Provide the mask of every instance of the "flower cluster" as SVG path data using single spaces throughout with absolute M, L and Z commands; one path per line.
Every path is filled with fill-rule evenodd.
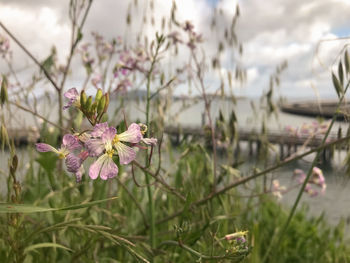
M 271 191 L 272 195 L 276 196 L 279 199 L 281 199 L 283 194 L 285 193 L 287 189 L 286 188 L 285 186 L 281 186 L 278 180 L 273 180 L 272 183 L 272 187 Z
M 82 61 L 88 75 L 90 75 L 93 71 L 93 63 L 95 62 L 94 58 L 92 58 L 88 49 L 89 49 L 90 44 L 89 43 L 85 43 L 87 44 L 82 45 L 79 50 L 78 50 L 81 55 Z
M 225 251 L 227 252 L 231 252 L 231 253 L 247 251 L 249 249 L 248 245 L 247 238 L 248 231 L 241 231 L 225 235 L 225 239 L 230 243 L 231 247 L 230 250 L 232 251 Z
M 285 131 L 290 135 L 298 137 L 304 136 L 308 136 L 323 135 L 327 132 L 328 128 L 329 128 L 330 122 L 318 123 L 320 122 L 314 121 L 310 123 L 304 123 L 299 127 L 293 127 L 289 125 L 285 126 Z
M 182 31 L 186 33 L 188 35 L 187 40 L 181 38 L 181 34 L 177 31 L 173 31 L 167 36 L 170 40 L 171 38 L 172 43 L 176 45 L 177 43 L 186 44 L 191 50 L 195 49 L 198 44 L 202 42 L 203 42 L 203 38 L 201 34 L 196 33 L 194 30 L 194 26 L 190 21 L 186 21 L 181 27 Z
M 108 58 L 110 56 L 115 52 L 115 47 L 117 43 L 117 41 L 116 40 L 112 40 L 111 42 L 105 40 L 101 35 L 96 32 L 92 32 L 92 36 L 93 36 L 95 40 L 95 44 L 98 58 L 98 60 L 100 63 L 104 60 Z
M 312 171 L 311 177 L 307 183 L 304 191 L 312 197 L 317 196 L 320 192 L 324 193 L 326 189 L 326 185 L 325 180 L 323 173 L 321 169 L 317 167 L 314 167 Z M 306 178 L 306 175 L 303 170 L 299 169 L 295 169 L 297 170 L 294 170 L 294 176 L 299 184 L 303 184 Z M 320 191 L 317 189 L 319 187 Z
M 99 114 L 106 111 L 106 105 L 102 105 L 103 111 L 98 110 L 101 101 L 105 95 L 98 91 L 95 98 L 95 102 L 97 106 L 97 115 L 87 115 L 94 127 L 91 131 L 81 133 L 64 135 L 61 147 L 57 149 L 45 143 L 37 143 L 36 147 L 39 152 L 53 152 L 57 154 L 60 159 L 64 159 L 68 171 L 75 174 L 78 182 L 80 181 L 85 170 L 83 164 L 88 157 L 95 158 L 95 161 L 89 166 L 89 175 L 91 179 L 95 179 L 99 177 L 104 180 L 115 177 L 118 173 L 118 167 L 116 163 L 119 161 L 120 165 L 126 165 L 133 161 L 136 157 L 136 152 L 133 147 L 142 148 L 140 144 L 149 145 L 157 145 L 157 139 L 153 138 L 143 138 L 147 130 L 147 125 L 132 123 L 123 133 L 118 133 L 115 127 L 109 126 L 107 122 L 99 123 L 98 120 Z M 79 94 L 74 87 L 65 93 L 65 97 L 69 100 L 65 108 L 74 106 L 80 110 L 85 114 L 92 114 L 86 107 L 86 102 L 82 104 L 84 93 Z M 92 98 L 89 97 L 89 107 L 94 104 L 91 104 Z

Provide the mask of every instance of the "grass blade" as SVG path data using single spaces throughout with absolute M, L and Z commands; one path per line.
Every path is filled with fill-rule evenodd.
M 60 208 L 51 208 L 41 207 L 30 205 L 22 204 L 0 203 L 0 214 L 3 213 L 31 213 L 44 212 L 57 211 L 74 210 L 93 206 L 102 203 L 112 200 L 116 199 L 118 197 L 111 197 L 113 198 L 104 199 L 76 205 Z

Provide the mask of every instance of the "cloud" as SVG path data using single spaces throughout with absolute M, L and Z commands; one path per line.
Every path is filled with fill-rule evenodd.
M 248 70 L 248 81 L 245 89 L 238 91 L 244 95 L 261 94 L 268 85 L 269 75 L 275 71 L 276 66 L 284 60 L 288 60 L 289 67 L 281 76 L 281 93 L 293 97 L 293 90 L 299 91 L 294 94 L 299 95 L 301 90 L 305 96 L 314 96 L 313 85 L 320 89 L 325 96 L 331 96 L 330 67 L 346 41 L 322 42 L 315 57 L 315 52 L 320 40 L 336 38 L 339 32 L 346 33 L 350 18 L 350 1 L 344 0 L 321 0 L 315 1 L 293 0 L 270 0 L 266 1 L 256 0 L 239 0 L 241 16 L 236 27 L 238 38 L 243 44 L 244 54 L 240 59 L 230 51 L 221 55 L 223 71 L 232 70 L 237 62 Z M 24 0 L 14 0 L 10 1 L 0 0 L 0 14 L 1 20 L 25 45 L 35 56 L 42 60 L 49 54 L 52 45 L 57 45 L 60 61 L 64 61 L 68 53 L 70 37 L 70 25 L 67 12 L 69 1 L 41 0 L 33 0 L 29 2 Z M 83 32 L 86 40 L 91 39 L 90 32 L 97 31 L 107 39 L 111 39 L 119 36 L 123 37 L 127 43 L 133 42 L 141 33 L 147 36 L 149 40 L 154 38 L 155 31 L 161 31 L 162 17 L 169 17 L 173 1 L 155 0 L 153 12 L 149 1 L 137 0 L 138 6 L 134 5 L 135 1 L 100 0 L 94 1 Z M 203 49 L 211 55 L 216 54 L 218 45 L 218 39 L 223 38 L 224 24 L 229 25 L 236 10 L 237 0 L 220 0 L 216 5 L 217 28 L 211 31 L 212 15 L 213 7 L 216 1 L 190 0 L 177 1 L 177 18 L 182 21 L 188 20 L 192 21 L 197 31 L 202 32 L 206 41 L 203 45 Z M 17 69 L 32 62 L 16 47 L 14 51 Z M 70 77 L 69 81 L 75 84 L 79 83 L 83 70 L 78 70 L 78 74 Z M 132 27 L 126 26 L 126 16 L 129 11 L 131 15 Z M 208 76 L 209 83 L 214 84 L 216 76 Z M 78 67 L 80 59 L 75 59 L 73 66 Z M 4 65 L 0 65 L 0 70 L 5 70 Z M 155 27 L 151 27 L 151 21 L 155 22 Z M 172 30 L 167 25 L 165 30 Z M 145 13 L 146 21 L 142 18 Z

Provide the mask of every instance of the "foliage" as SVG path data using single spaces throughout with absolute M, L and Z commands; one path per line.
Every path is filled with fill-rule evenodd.
M 311 125 L 312 132 L 299 131 L 310 141 L 317 135 L 323 136 L 319 146 L 302 145 L 308 149 L 286 158 L 277 158 L 273 144 L 269 143 L 266 121 L 273 114 L 278 118 L 274 97 L 276 87 L 280 85 L 280 75 L 287 66 L 286 62 L 281 63 L 271 77 L 268 90 L 261 99 L 256 119 L 262 122 L 261 130 L 250 142 L 256 139 L 259 152 L 255 158 L 240 153 L 237 113 L 233 109 L 227 121 L 220 108 L 218 116 L 212 116 L 211 103 L 215 99 L 237 103 L 233 91 L 233 82 L 243 84 L 247 74 L 238 62 L 243 48 L 234 30 L 240 13 L 237 5 L 231 24 L 218 27 L 222 10 L 212 16 L 212 31 L 219 30 L 225 37 L 219 40 L 217 52 L 207 55 L 201 48 L 203 37 L 190 22 L 177 20 L 175 0 L 168 18 L 150 43 L 146 35 L 143 45 L 139 35 L 135 45 L 124 45 L 121 38 L 107 40 L 94 31 L 92 43 L 84 42 L 83 27 L 93 1 L 71 0 L 68 14 L 72 25 L 72 38 L 70 52 L 65 65 L 59 65 L 55 46 L 43 62 L 38 61 L 0 21 L 0 26 L 7 34 L 32 60 L 38 68 L 33 74 L 29 85 L 19 80 L 11 65 L 12 54 L 9 40 L 0 34 L 0 53 L 9 66 L 9 72 L 2 74 L 0 97 L 1 140 L 3 151 L 8 157 L 8 169 L 0 172 L 6 175 L 7 193 L 0 204 L 0 262 L 7 262 L 214 262 L 347 262 L 350 249 L 345 240 L 343 220 L 337 227 L 330 227 L 323 217 L 309 218 L 307 208 L 297 209 L 301 196 L 314 184 L 324 190 L 326 186 L 322 171 L 315 167 L 322 151 L 339 143 L 349 140 L 349 135 L 329 141 L 328 135 L 337 116 L 337 111 L 330 123 Z M 299 194 L 290 210 L 281 207 L 271 194 L 280 198 L 287 189 L 268 177 L 271 172 L 313 153 L 316 155 L 307 172 L 299 171 L 302 178 L 297 185 Z M 191 98 L 189 105 L 183 104 L 180 112 L 200 101 L 203 105 L 203 125 L 190 134 L 184 134 L 180 127 L 168 127 L 176 122 L 178 112 L 171 112 L 175 100 L 174 89 L 185 84 L 190 95 L 193 84 L 201 98 Z M 39 143 L 30 142 L 26 149 L 16 147 L 14 138 L 9 138 L 9 121 L 16 117 L 12 106 L 29 113 L 36 118 Z M 339 98 L 338 112 L 348 88 L 350 70 L 348 53 L 344 50 L 344 54 L 331 78 Z M 57 120 L 52 120 L 38 106 L 35 94 L 44 80 L 50 83 L 53 93 L 46 92 L 48 102 L 57 104 Z M 85 73 L 85 79 L 78 88 L 67 87 L 66 81 L 75 56 L 80 56 Z M 213 94 L 208 94 L 208 75 L 212 73 L 218 77 L 220 85 Z M 180 66 L 169 72 L 163 69 L 170 63 L 166 58 L 180 54 Z M 227 69 L 227 81 L 222 77 L 223 55 L 235 58 Z M 136 117 L 134 108 L 129 115 L 124 112 L 131 105 L 140 107 L 143 114 Z M 132 24 L 132 7 L 127 15 L 127 25 Z M 247 196 L 248 181 L 254 181 L 254 186 Z M 26 167 L 18 165 L 21 159 L 27 159 Z M 166 21 L 171 32 L 165 32 Z

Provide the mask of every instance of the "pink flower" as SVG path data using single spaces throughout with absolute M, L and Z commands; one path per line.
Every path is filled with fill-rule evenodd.
M 142 136 L 141 141 L 147 145 L 151 145 L 156 146 L 157 144 L 157 139 L 152 137 L 153 138 L 145 138 L 143 137 L 146 133 L 148 129 L 147 125 L 143 124 L 144 123 L 139 123 L 140 129 Z
M 156 146 L 157 144 L 157 139 L 155 138 L 142 138 L 141 141 L 146 144 L 149 145 L 151 145 Z
M 63 109 L 66 109 L 72 106 L 73 105 L 77 107 L 80 107 L 80 96 L 76 88 L 72 88 L 63 94 L 69 100 L 67 104 L 67 105 L 64 106 Z
M 314 167 L 310 178 L 305 187 L 304 191 L 313 197 L 318 195 L 319 191 L 314 187 L 318 187 L 321 188 L 321 193 L 324 193 L 326 188 L 325 178 L 324 177 L 321 169 L 317 167 Z M 303 170 L 297 169 L 295 170 L 294 171 L 294 175 L 299 184 L 303 184 L 306 178 L 306 175 Z
M 53 152 L 57 154 L 60 159 L 65 159 L 66 166 L 68 171 L 73 173 L 77 172 L 82 163 L 83 160 L 73 154 L 73 151 L 82 149 L 82 145 L 80 144 L 78 139 L 74 136 L 70 134 L 66 134 L 65 136 L 64 134 L 63 141 L 61 147 L 57 149 L 48 144 L 44 143 L 37 143 L 36 145 L 36 149 L 40 152 Z
M 123 164 L 127 164 L 134 160 L 136 156 L 136 152 L 130 147 L 123 143 L 121 142 L 138 143 L 142 138 L 142 136 L 139 125 L 135 123 L 132 123 L 128 128 L 128 130 L 120 134 L 116 134 L 114 139 L 113 141 L 113 145 L 117 151 L 120 159 L 120 163 Z
M 136 153 L 133 149 L 122 142 L 137 143 L 141 140 L 142 136 L 139 126 L 134 123 L 129 126 L 128 130 L 118 135 L 114 127 L 108 127 L 108 123 L 102 123 L 97 125 L 96 126 L 91 134 L 94 138 L 88 140 L 85 145 L 88 151 L 90 156 L 100 156 L 90 167 L 89 175 L 92 179 L 96 179 L 100 175 L 101 178 L 105 180 L 116 176 L 118 172 L 118 168 L 112 158 L 116 150 L 121 164 L 127 164 L 134 160 L 136 156 Z
M 104 180 L 115 177 L 118 173 L 118 167 L 114 162 L 112 158 L 114 153 L 114 150 L 112 145 L 114 138 L 116 134 L 116 129 L 113 127 L 109 127 L 102 134 L 100 139 L 92 139 L 86 142 L 86 146 L 89 152 L 90 156 L 96 156 L 100 154 L 104 151 L 104 152 L 90 167 L 89 171 L 89 175 L 91 179 L 95 179 L 99 176 Z

